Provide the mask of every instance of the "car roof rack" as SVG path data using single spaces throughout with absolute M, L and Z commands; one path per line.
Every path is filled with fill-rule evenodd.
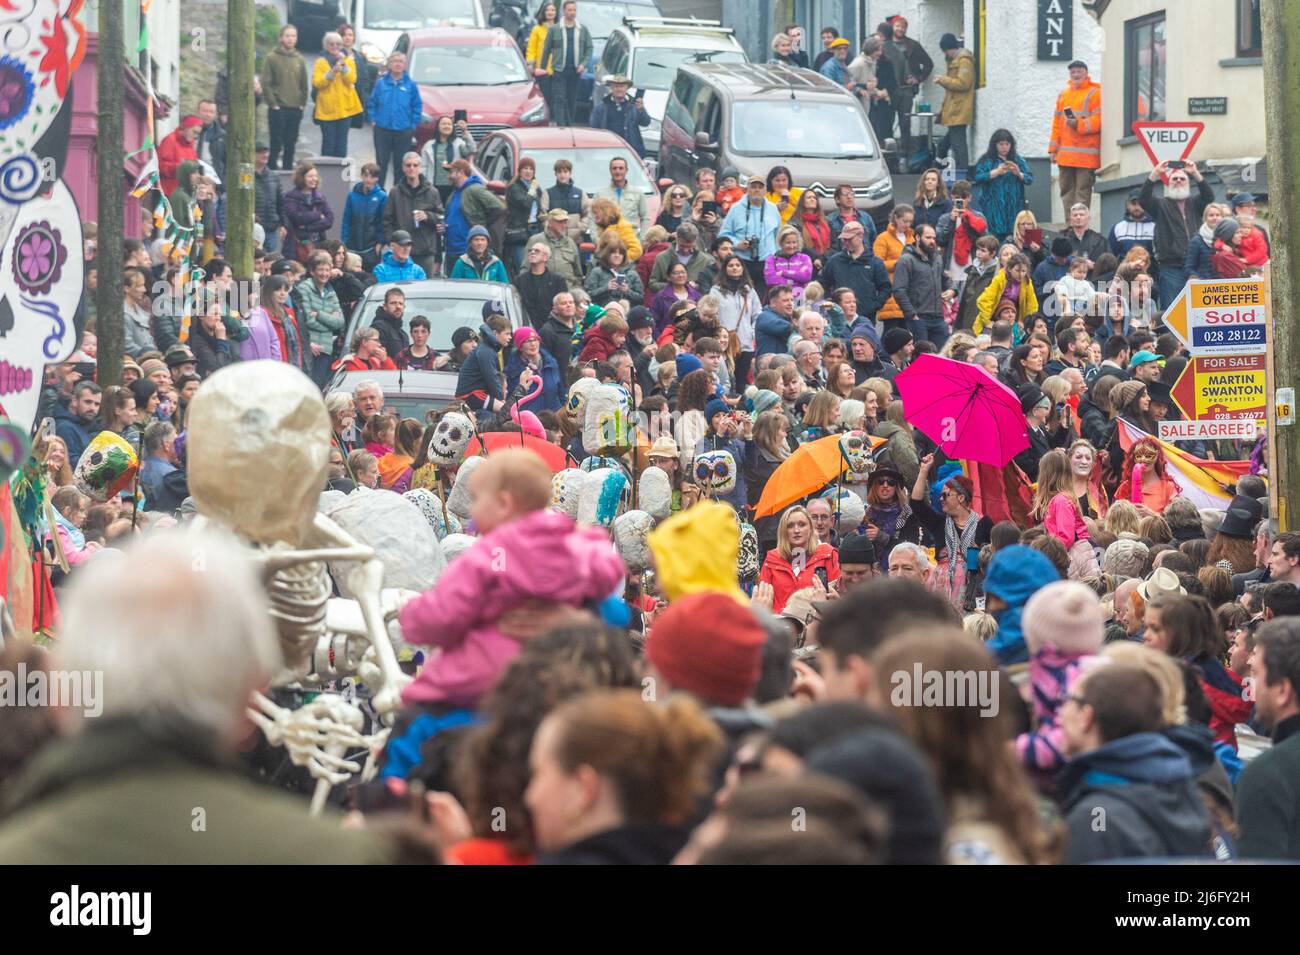
M 649 28 L 678 27 L 691 27 L 706 28 L 713 32 L 734 34 L 734 29 L 730 27 L 724 27 L 720 21 L 692 17 L 684 18 L 655 17 L 643 16 L 628 16 L 623 19 L 623 24 L 634 30 Z

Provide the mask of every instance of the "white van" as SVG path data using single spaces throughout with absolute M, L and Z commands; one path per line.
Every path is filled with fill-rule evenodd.
M 480 0 L 350 0 L 351 22 L 357 30 L 357 48 L 371 64 L 382 68 L 401 34 L 415 30 L 433 27 L 459 27 L 482 28 L 487 25 Z

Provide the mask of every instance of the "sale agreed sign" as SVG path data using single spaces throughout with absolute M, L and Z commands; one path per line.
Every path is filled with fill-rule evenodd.
M 1267 347 L 1267 330 L 1264 280 L 1260 278 L 1225 280 L 1194 280 L 1188 283 L 1175 301 L 1165 312 L 1163 320 L 1178 339 L 1198 357 L 1216 354 L 1265 354 Z

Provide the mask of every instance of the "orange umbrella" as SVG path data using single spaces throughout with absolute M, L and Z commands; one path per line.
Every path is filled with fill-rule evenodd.
M 847 463 L 840 451 L 839 442 L 841 435 L 835 434 L 802 445 L 785 460 L 769 478 L 756 508 L 755 519 L 775 514 L 787 506 L 814 493 L 826 485 L 835 481 L 847 470 Z M 884 439 L 867 436 L 873 450 L 886 443 Z

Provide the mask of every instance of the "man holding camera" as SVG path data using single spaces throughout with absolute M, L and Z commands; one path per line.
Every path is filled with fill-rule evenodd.
M 734 246 L 734 254 L 744 261 L 755 288 L 761 292 L 765 289 L 764 261 L 777 251 L 776 237 L 781 224 L 781 217 L 777 206 L 766 198 L 766 180 L 760 176 L 751 176 L 748 181 L 746 197 L 732 206 L 723 223 L 719 237 L 732 239 Z
M 1087 65 L 1076 59 L 1068 65 L 1070 81 L 1066 89 L 1058 96 L 1049 145 L 1049 154 L 1059 167 L 1059 186 L 1063 209 L 1068 210 L 1076 203 L 1091 206 L 1092 191 L 1100 161 L 1101 131 L 1101 86 L 1090 79 Z
M 1158 269 L 1156 280 L 1161 307 L 1168 307 L 1186 284 L 1188 273 L 1185 266 L 1189 237 L 1196 234 L 1200 228 L 1206 206 L 1214 200 L 1214 193 L 1193 161 L 1165 161 L 1153 169 L 1144 183 L 1138 197 L 1139 204 L 1155 221 L 1154 261 Z M 1167 176 L 1162 198 L 1156 198 L 1154 192 L 1156 183 Z M 1197 183 L 1196 195 L 1192 194 L 1190 182 L 1194 178 Z

